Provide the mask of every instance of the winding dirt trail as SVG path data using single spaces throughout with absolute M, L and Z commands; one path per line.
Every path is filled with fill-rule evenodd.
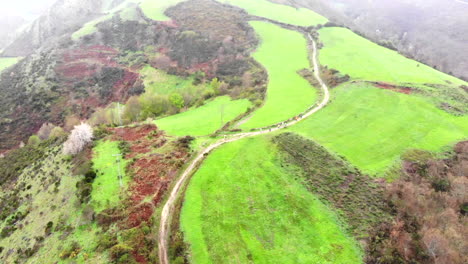
M 168 241 L 170 230 L 171 216 L 172 216 L 178 195 L 185 183 L 193 173 L 196 166 L 200 164 L 209 153 L 223 144 L 239 140 L 243 138 L 251 137 L 259 135 L 271 133 L 278 130 L 289 127 L 310 116 L 325 107 L 328 102 L 330 97 L 328 88 L 319 75 L 320 69 L 317 59 L 317 46 L 315 41 L 309 33 L 308 36 L 313 45 L 313 58 L 314 76 L 319 83 L 323 92 L 323 99 L 317 106 L 313 107 L 296 120 L 285 122 L 281 125 L 274 128 L 245 133 L 241 133 L 229 136 L 212 144 L 199 153 L 198 155 L 185 170 L 173 188 L 167 201 L 162 210 L 161 217 L 158 242 L 159 244 L 159 258 L 161 264 L 169 264 L 168 253 Z

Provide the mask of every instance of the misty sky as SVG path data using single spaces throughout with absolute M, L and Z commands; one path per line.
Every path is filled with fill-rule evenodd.
M 32 19 L 36 17 L 45 10 L 57 0 L 0 0 L 0 15 L 18 15 L 23 17 L 27 19 Z

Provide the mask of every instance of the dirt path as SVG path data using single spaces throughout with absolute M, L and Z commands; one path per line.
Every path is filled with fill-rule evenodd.
M 231 135 L 209 146 L 202 151 L 196 157 L 185 170 L 173 188 L 167 201 L 162 210 L 161 217 L 158 242 L 159 244 L 159 258 L 161 264 L 169 264 L 168 253 L 168 241 L 170 229 L 171 218 L 178 195 L 185 183 L 193 173 L 196 166 L 200 164 L 211 151 L 226 143 L 236 141 L 241 139 L 274 132 L 281 129 L 289 127 L 308 117 L 326 106 L 329 101 L 329 90 L 327 86 L 323 81 L 319 75 L 320 70 L 317 58 L 317 45 L 309 33 L 308 35 L 309 39 L 313 42 L 313 64 L 315 77 L 320 84 L 323 94 L 323 100 L 317 105 L 309 110 L 297 119 L 289 122 L 285 122 L 277 127 L 269 129 Z

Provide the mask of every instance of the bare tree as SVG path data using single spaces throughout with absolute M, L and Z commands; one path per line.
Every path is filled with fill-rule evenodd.
M 133 96 L 128 99 L 123 112 L 123 116 L 126 121 L 130 123 L 131 122 L 137 121 L 141 112 L 142 108 L 140 102 L 140 101 L 137 96 Z
M 86 145 L 87 144 L 92 141 L 93 135 L 93 131 L 91 126 L 85 123 L 81 123 L 80 125 L 75 126 L 67 140 L 64 144 L 63 153 L 67 155 L 74 155 L 82 151 Z
M 44 123 L 41 127 L 37 133 L 37 134 L 41 140 L 47 140 L 49 137 L 51 132 L 54 128 L 55 126 L 53 124 L 49 123 Z
M 438 259 L 446 255 L 447 253 L 448 246 L 448 242 L 445 238 L 440 232 L 439 230 L 435 229 L 430 229 L 425 232 L 424 232 L 422 240 L 424 244 L 426 247 L 426 249 L 429 254 L 433 259 L 436 264 L 438 263 Z
M 60 137 L 65 135 L 65 131 L 60 127 L 59 128 L 58 126 L 53 128 L 49 135 L 49 138 L 55 138 Z
M 66 116 L 64 128 L 66 131 L 70 131 L 71 130 L 76 126 L 80 124 L 80 121 L 78 117 L 74 115 L 72 115 L 67 117 Z

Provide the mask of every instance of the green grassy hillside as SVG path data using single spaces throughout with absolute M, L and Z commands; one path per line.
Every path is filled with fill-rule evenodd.
M 121 153 L 118 146 L 119 142 L 115 141 L 99 141 L 97 145 L 93 149 L 93 167 L 96 172 L 97 170 L 97 176 L 93 183 L 93 190 L 91 194 L 91 202 L 94 207 L 95 211 L 99 212 L 106 208 L 113 207 L 117 205 L 126 186 L 130 179 L 125 173 L 125 169 L 128 162 L 124 159 L 113 155 Z M 123 189 L 121 189 L 118 176 L 119 172 L 118 163 L 118 158 L 121 162 L 120 169 L 122 176 Z
M 148 65 L 139 70 L 141 75 L 144 83 L 146 93 L 164 95 L 168 95 L 174 92 L 181 93 L 181 94 L 188 93 L 203 93 L 206 88 L 207 84 L 193 85 L 194 77 L 185 78 L 175 75 L 171 75 L 161 70 L 152 67 Z
M 267 137 L 257 137 L 230 143 L 213 152 L 193 177 L 187 191 L 181 217 L 181 225 L 186 241 L 190 246 L 191 263 L 327 263 L 332 264 L 347 263 L 351 264 L 362 263 L 360 250 L 356 242 L 345 234 L 336 217 L 329 209 L 303 187 L 296 178 L 294 172 L 280 166 L 277 150 Z
M 168 8 L 186 0 L 163 0 L 165 1 L 157 0 L 143 0 L 140 6 L 143 11 L 144 14 L 149 18 L 153 20 L 160 21 L 164 21 L 169 20 L 171 19 L 164 14 L 164 13 Z
M 89 213 L 93 211 L 91 206 L 81 204 L 81 186 L 84 176 L 73 174 L 73 163 L 62 154 L 61 141 L 55 142 L 49 141 L 37 147 L 44 151 L 43 156 L 23 170 L 11 186 L 7 185 L 1 186 L 0 202 L 6 201 L 9 205 L 19 202 L 19 207 L 5 220 L 0 222 L 2 233 L 0 237 L 0 262 L 7 263 L 109 263 L 108 255 L 97 252 L 96 248 L 100 243 L 99 234 L 102 234 L 102 229 L 95 224 L 92 224 Z M 15 226 L 15 231 L 10 234 L 4 232 L 5 228 Z M 73 251 L 76 255 L 69 257 Z M 8 253 L 11 249 L 13 253 Z
M 7 68 L 15 64 L 19 61 L 20 58 L 0 58 L 0 73 Z
M 315 140 L 337 153 L 346 157 L 351 163 L 367 173 L 378 174 L 383 172 L 399 160 L 399 156 L 408 148 L 419 148 L 434 151 L 439 151 L 445 146 L 465 138 L 468 134 L 468 116 L 458 117 L 448 114 L 422 98 L 380 89 L 364 84 L 346 84 L 332 90 L 333 99 L 330 105 L 312 117 L 303 121 L 290 129 Z
M 96 25 L 100 23 L 110 19 L 115 15 L 119 13 L 121 18 L 124 20 L 136 20 L 136 11 L 135 6 L 132 6 L 132 4 L 138 3 L 139 0 L 125 0 L 119 5 L 111 9 L 104 10 L 106 15 L 101 16 L 83 25 L 83 27 L 76 31 L 72 35 L 72 39 L 77 40 L 83 37 L 91 34 L 97 31 Z
M 244 9 L 250 14 L 274 20 L 285 23 L 301 26 L 311 26 L 326 23 L 328 20 L 322 16 L 308 9 L 302 8 L 296 8 L 298 9 L 292 7 L 274 3 L 266 0 L 218 0 L 219 2 L 226 3 L 232 5 L 237 6 Z
M 316 96 L 316 90 L 303 78 L 296 72 L 300 70 L 309 67 L 307 47 L 307 43 L 303 35 L 293 31 L 287 30 L 273 24 L 262 22 L 251 22 L 251 24 L 259 35 L 261 43 L 253 57 L 266 68 L 269 78 L 265 104 L 252 115 L 250 119 L 239 127 L 246 129 L 262 127 L 274 124 L 283 121 L 301 113 L 314 103 Z
M 184 112 L 155 121 L 156 125 L 170 135 L 183 136 L 187 135 L 196 136 L 208 135 L 214 132 L 228 122 L 247 111 L 247 108 L 251 106 L 251 102 L 245 99 L 239 100 L 232 100 L 227 96 L 223 96 L 215 99 L 198 108 L 194 108 Z
M 319 29 L 320 39 L 324 46 L 320 51 L 320 63 L 327 66 L 338 70 L 344 74 L 348 74 L 355 79 L 361 79 L 371 81 L 381 81 L 395 83 L 424 83 L 447 84 L 446 80 L 455 84 L 463 84 L 464 82 L 456 78 L 433 69 L 419 62 L 406 58 L 395 51 L 388 49 L 359 36 L 351 31 L 345 28 L 332 27 Z

